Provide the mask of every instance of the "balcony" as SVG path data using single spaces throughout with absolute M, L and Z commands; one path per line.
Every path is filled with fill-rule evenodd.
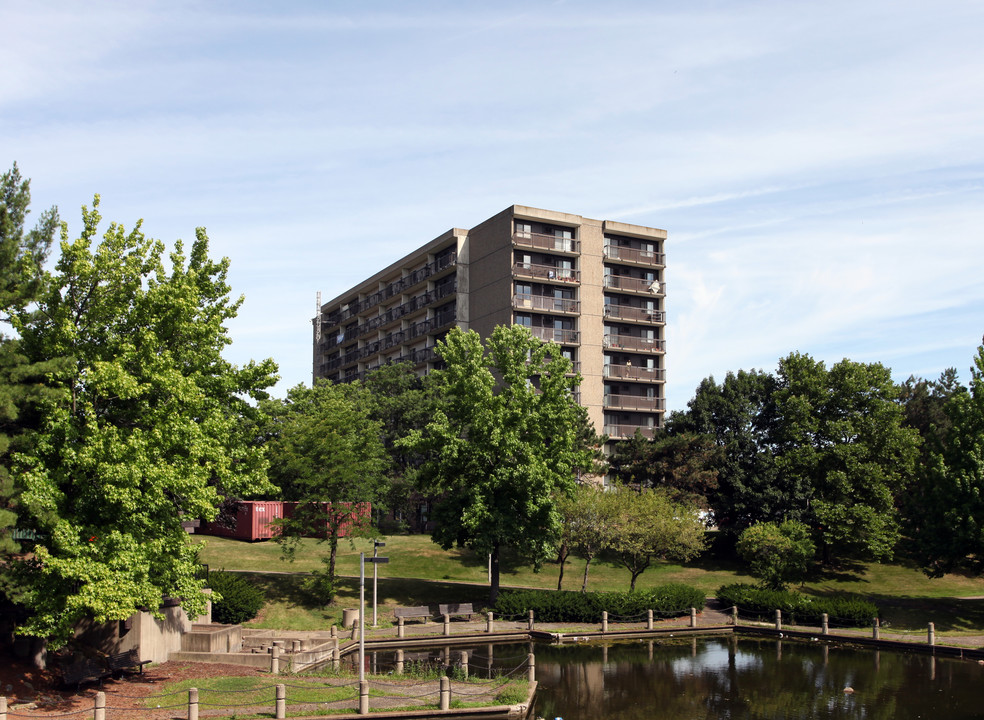
M 609 304 L 604 307 L 604 316 L 607 318 L 631 321 L 636 321 L 658 323 L 665 323 L 665 312 L 647 309 L 647 308 L 625 305 Z
M 665 369 L 661 368 L 650 368 L 639 366 L 615 364 L 606 364 L 604 368 L 603 376 L 604 378 L 660 382 L 665 381 Z
M 665 340 L 624 335 L 605 335 L 603 342 L 605 348 L 638 351 L 665 352 Z
M 625 246 L 611 245 L 604 246 L 604 257 L 607 259 L 649 266 L 663 266 L 665 263 L 665 254 L 651 251 L 645 251 L 638 249 Z
M 637 430 L 640 430 L 643 436 L 648 439 L 653 439 L 656 428 L 644 426 L 628 425 L 623 424 L 615 425 L 605 425 L 604 427 L 603 433 L 613 439 L 625 439 L 632 438 Z
M 570 283 L 578 283 L 580 276 L 578 270 L 553 266 L 528 263 L 514 263 L 513 268 L 513 276 L 519 277 Z
M 549 328 L 545 327 L 531 327 L 527 328 L 532 332 L 533 336 L 548 342 L 554 342 L 560 344 L 577 344 L 579 333 L 574 330 Z
M 580 302 L 576 300 L 551 297 L 547 296 L 524 294 L 515 294 L 513 303 L 514 309 L 533 310 L 544 311 L 554 313 L 577 314 L 580 310 Z
M 515 246 L 555 252 L 562 252 L 575 254 L 579 252 L 579 241 L 569 238 L 558 237 L 554 235 L 528 232 L 530 233 L 519 232 L 513 234 L 513 241 Z
M 655 411 L 665 409 L 665 399 L 638 395 L 620 394 L 605 394 L 603 404 L 606 409 L 637 411 Z
M 665 295 L 665 283 L 649 281 L 643 278 L 613 274 L 605 276 L 604 281 L 605 288 L 612 289 L 647 293 L 657 295 Z

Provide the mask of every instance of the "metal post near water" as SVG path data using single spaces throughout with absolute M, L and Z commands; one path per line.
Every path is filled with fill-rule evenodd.
M 602 632 L 607 634 L 608 630 L 608 615 L 607 611 L 602 611 Z
M 492 611 L 487 612 L 487 633 L 494 633 L 494 615 Z
M 654 614 L 652 609 L 647 610 L 647 630 L 654 630 Z
M 935 646 L 935 626 L 933 622 L 928 622 L 928 636 L 927 641 L 930 646 Z
M 822 622 L 821 635 L 829 635 L 828 614 L 823 612 L 822 617 Z
M 405 635 L 404 618 L 400 616 L 397 620 L 397 636 L 402 639 Z
M 731 608 L 731 626 L 738 626 L 738 609 L 736 605 Z
M 532 683 L 536 681 L 535 662 L 535 655 L 532 653 L 528 653 L 528 682 Z
M 532 609 L 528 611 L 528 630 L 533 632 L 534 628 L 534 612 Z
M 782 630 L 782 621 L 781 610 L 776 609 L 775 614 L 775 630 Z
M 396 674 L 400 675 L 404 674 L 404 649 L 397 649 L 395 652 Z
M 697 615 L 696 608 L 690 607 L 690 628 L 697 628 Z
M 880 639 L 880 625 L 879 618 L 875 617 L 873 620 L 872 631 L 872 637 L 875 641 Z
M 467 650 L 463 650 L 465 651 L 461 651 L 460 658 L 461 666 L 463 675 L 467 679 L 469 675 L 469 655 Z
M 447 613 L 443 613 L 443 636 L 450 636 L 450 615 Z

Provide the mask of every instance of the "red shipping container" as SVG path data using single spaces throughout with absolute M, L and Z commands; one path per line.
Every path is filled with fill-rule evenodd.
M 254 541 L 273 538 L 279 531 L 277 527 L 272 521 L 283 517 L 283 503 L 279 501 L 241 501 L 238 506 L 234 527 L 230 528 L 216 522 L 203 523 L 197 532 L 201 534 L 233 538 L 243 540 Z

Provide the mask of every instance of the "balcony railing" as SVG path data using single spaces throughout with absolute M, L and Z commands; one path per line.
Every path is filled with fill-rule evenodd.
M 546 296 L 526 294 L 514 294 L 514 308 L 519 309 L 528 309 L 544 311 L 555 313 L 565 313 L 574 314 L 578 313 L 580 309 L 580 305 L 579 301 L 571 299 L 555 298 L 550 296 Z
M 606 335 L 604 338 L 604 347 L 612 349 L 634 350 L 660 352 L 665 352 L 665 340 L 623 335 Z
M 665 323 L 665 313 L 662 311 L 650 310 L 646 308 L 626 305 L 610 304 L 604 306 L 604 317 L 623 320 L 661 323 Z
M 531 248 L 541 250 L 553 251 L 571 253 L 579 253 L 579 241 L 571 238 L 565 238 L 552 235 L 537 233 L 514 233 L 513 238 L 515 246 Z
M 577 344 L 579 335 L 577 331 L 573 330 L 541 327 L 530 327 L 533 336 L 545 341 L 554 342 L 561 344 Z
M 610 409 L 630 410 L 639 411 L 653 411 L 665 409 L 665 399 L 661 398 L 652 398 L 644 396 L 624 394 L 606 394 L 604 397 L 604 407 Z
M 563 282 L 579 282 L 580 275 L 578 270 L 553 266 L 528 263 L 514 263 L 513 268 L 513 276 Z
M 665 264 L 665 254 L 623 246 L 613 245 L 606 245 L 604 248 L 604 254 L 605 258 L 615 260 L 653 266 L 661 266 Z
M 611 425 L 605 424 L 603 433 L 614 439 L 626 439 L 634 436 L 636 430 L 640 430 L 643 436 L 649 439 L 654 437 L 655 428 L 645 426 L 627 425 L 623 424 Z
M 322 317 L 323 327 L 332 327 L 356 315 L 360 314 L 386 300 L 400 294 L 436 274 L 454 265 L 457 259 L 455 251 L 425 265 L 403 277 L 390 283 L 384 288 L 360 300 L 355 300 Z
M 660 382 L 665 380 L 665 369 L 661 368 L 649 368 L 640 366 L 617 364 L 605 364 L 603 374 L 605 378 L 635 380 Z
M 665 295 L 665 283 L 649 281 L 643 278 L 620 275 L 606 275 L 604 281 L 604 287 L 611 289 L 650 293 L 656 295 Z

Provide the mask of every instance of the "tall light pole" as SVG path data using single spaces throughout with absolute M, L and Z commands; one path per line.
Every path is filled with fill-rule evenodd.
M 373 627 L 377 627 L 377 564 L 376 560 L 379 547 L 385 547 L 385 542 L 374 540 L 373 543 L 374 548 L 373 559 Z
M 366 560 L 365 553 L 360 553 L 360 596 L 359 619 L 359 676 L 360 684 L 365 678 L 364 674 L 365 662 L 365 650 L 364 646 L 365 636 L 364 630 L 365 626 L 365 572 L 364 568 Z M 377 557 L 374 553 L 374 557 L 368 560 L 375 565 L 379 563 L 389 563 L 389 557 Z

